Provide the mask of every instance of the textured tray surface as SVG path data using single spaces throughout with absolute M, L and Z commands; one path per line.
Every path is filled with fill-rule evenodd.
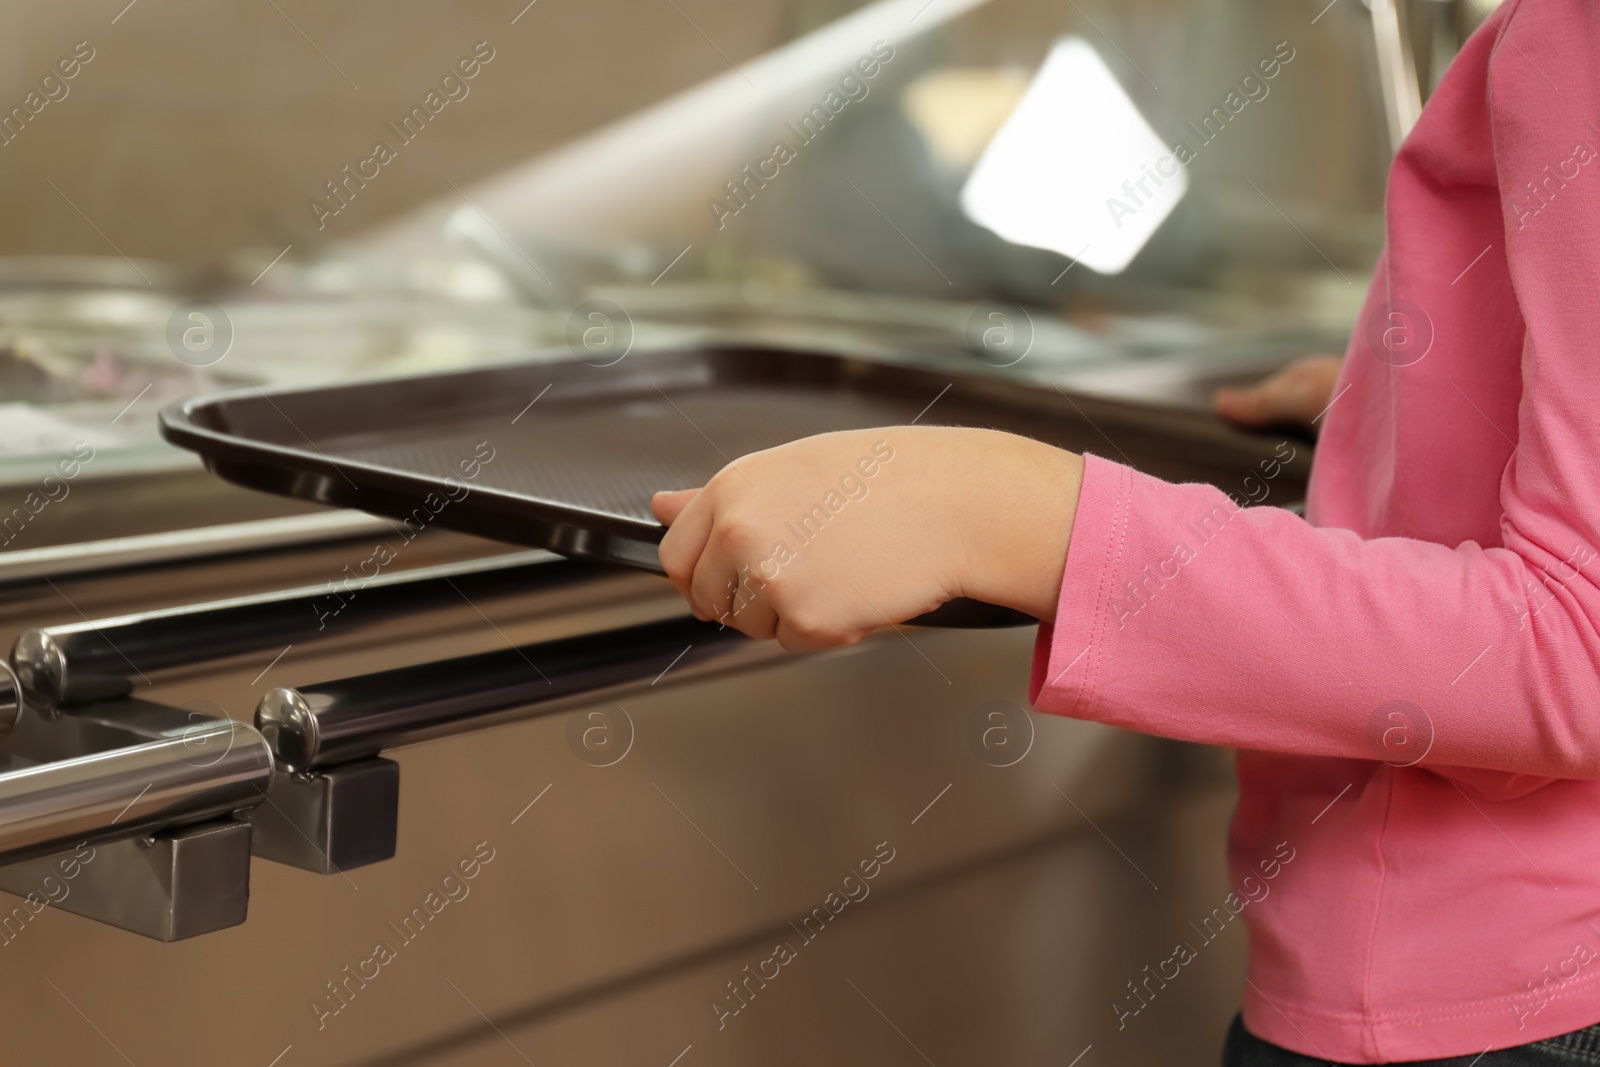
M 653 522 L 649 500 L 656 490 L 700 486 L 729 462 L 747 454 L 817 433 L 906 423 L 928 400 L 816 391 L 802 387 L 740 384 L 700 390 L 646 391 L 603 406 L 591 402 L 565 406 L 548 396 L 511 422 L 517 411 L 488 413 L 467 421 L 412 425 L 405 436 L 308 432 L 326 456 L 439 478 L 461 475 L 457 464 L 485 440 L 495 448 L 495 459 L 483 467 L 475 485 L 636 521 Z

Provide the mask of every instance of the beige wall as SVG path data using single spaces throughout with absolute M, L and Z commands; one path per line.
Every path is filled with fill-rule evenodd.
M 47 252 L 111 253 L 107 239 L 128 254 L 198 260 L 242 246 L 310 248 L 319 237 L 347 237 L 410 206 L 492 173 L 727 68 L 722 54 L 737 62 L 778 45 L 792 30 L 783 0 L 539 0 L 512 25 L 525 0 L 313 3 L 308 0 L 146 0 L 61 4 L 15 0 L 0 7 L 0 113 L 8 113 L 76 42 L 88 40 L 96 56 L 0 153 L 0 254 Z M 399 119 L 479 40 L 496 50 L 462 101 L 450 104 L 319 235 L 307 202 L 343 166 L 368 156 L 388 120 Z M 103 238 L 49 184 L 53 182 L 104 234 Z

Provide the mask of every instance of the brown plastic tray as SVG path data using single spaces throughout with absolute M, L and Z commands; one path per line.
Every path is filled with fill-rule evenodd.
M 212 472 L 246 487 L 511 542 L 661 572 L 656 548 L 664 532 L 649 511 L 656 490 L 700 485 L 734 458 L 815 433 L 909 423 L 993 427 L 1079 451 L 1093 451 L 1170 480 L 1207 481 L 1234 492 L 1273 453 L 1270 439 L 1238 432 L 1199 412 L 1154 409 L 983 376 L 962 375 L 833 355 L 764 348 L 724 347 L 634 354 L 612 366 L 543 361 L 317 388 L 238 391 L 180 402 L 161 412 L 161 432 L 172 443 L 199 452 Z M 980 627 L 1022 621 L 1015 613 L 959 601 L 918 622 Z M 1308 463 L 1300 458 L 1278 477 L 1285 490 L 1302 484 Z

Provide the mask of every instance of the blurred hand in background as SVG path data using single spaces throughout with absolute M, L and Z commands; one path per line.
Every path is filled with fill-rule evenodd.
M 1341 355 L 1319 354 L 1300 358 L 1252 386 L 1220 389 L 1213 395 L 1214 408 L 1222 418 L 1246 427 L 1259 427 L 1289 424 L 1303 426 L 1315 432 L 1313 422 L 1330 404 L 1343 361 Z

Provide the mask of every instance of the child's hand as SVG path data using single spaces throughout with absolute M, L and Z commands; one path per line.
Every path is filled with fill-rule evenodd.
M 744 457 L 723 468 L 704 488 L 655 494 L 652 510 L 670 528 L 659 549 L 664 570 L 701 619 L 717 619 L 755 638 L 775 637 L 788 649 L 812 649 L 855 643 L 875 629 L 916 617 L 952 598 L 966 596 L 1019 610 L 1046 621 L 1053 618 L 1083 470 L 1080 456 L 997 431 L 911 426 L 824 434 Z
M 1335 355 L 1313 355 L 1298 359 L 1252 386 L 1245 388 L 1227 388 L 1218 390 L 1214 397 L 1214 407 L 1222 417 L 1245 426 L 1267 426 L 1275 424 L 1298 424 L 1313 429 L 1313 422 L 1330 404 L 1336 382 L 1342 367 L 1343 357 Z

